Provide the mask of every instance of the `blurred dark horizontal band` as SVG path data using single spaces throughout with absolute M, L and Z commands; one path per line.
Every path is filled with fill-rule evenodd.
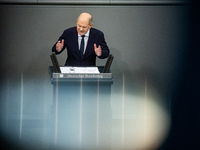
M 191 1 L 187 0 L 151 0 L 134 0 L 120 1 L 112 0 L 92 1 L 84 1 L 80 0 L 70 1 L 63 0 L 59 1 L 53 0 L 17 0 L 10 0 L 12 1 L 6 0 L 0 0 L 0 5 L 186 5 L 191 3 Z

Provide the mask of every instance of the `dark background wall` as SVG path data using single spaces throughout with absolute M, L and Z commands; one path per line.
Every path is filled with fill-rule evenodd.
M 88 12 L 92 14 L 94 18 L 94 27 L 103 31 L 107 42 L 113 55 L 115 56 L 115 60 L 112 66 L 112 70 L 115 80 L 121 80 L 120 77 L 123 73 L 129 74 L 131 76 L 138 72 L 148 71 L 155 75 L 157 79 L 155 79 L 164 85 L 162 87 L 165 91 L 172 90 L 178 81 L 181 69 L 184 67 L 186 49 L 188 46 L 188 31 L 190 23 L 187 6 L 142 6 L 83 6 L 29 6 L 9 6 L 1 6 L 1 34 L 2 64 L 1 62 L 3 74 L 6 75 L 21 76 L 22 72 L 24 76 L 31 79 L 35 76 L 39 76 L 42 78 L 48 77 L 47 69 L 51 62 L 49 58 L 52 46 L 65 29 L 72 26 L 75 26 L 77 17 L 81 12 Z M 64 64 L 66 57 L 66 52 L 63 52 L 58 58 L 61 65 Z M 106 60 L 97 60 L 97 65 L 104 65 Z M 118 82 L 115 82 L 114 88 L 117 87 Z
M 20 119 L 20 115 L 23 101 L 23 118 L 48 118 L 49 111 L 52 104 L 52 87 L 48 71 L 48 66 L 52 65 L 50 60 L 51 48 L 58 38 L 66 28 L 76 25 L 76 19 L 80 13 L 85 12 L 91 13 L 94 19 L 93 23 L 93 27 L 100 29 L 104 32 L 106 40 L 111 52 L 115 58 L 111 68 L 114 79 L 114 83 L 112 87 L 112 98 L 113 114 L 120 114 L 118 110 L 121 108 L 121 96 L 123 92 L 122 88 L 125 84 L 125 94 L 141 95 L 145 89 L 145 81 L 148 81 L 149 90 L 162 97 L 161 100 L 167 112 L 171 112 L 172 97 L 183 77 L 183 72 L 188 61 L 188 54 L 191 47 L 192 18 L 190 5 L 180 3 L 176 4 L 132 4 L 130 5 L 66 5 L 44 5 L 12 4 L 8 5 L 4 4 L 0 5 L 0 45 L 1 53 L 0 57 L 1 79 L 1 115 L 4 121 L 10 117 Z M 59 64 L 63 65 L 66 58 L 66 51 L 58 56 Z M 105 64 L 106 60 L 97 60 L 97 65 L 101 66 Z M 2 123 L 2 130 L 7 129 L 6 123 Z M 20 131 L 19 129 L 14 135 L 18 136 Z

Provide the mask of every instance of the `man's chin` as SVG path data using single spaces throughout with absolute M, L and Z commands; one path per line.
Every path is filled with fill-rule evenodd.
M 81 36 L 84 35 L 86 34 L 83 32 L 78 32 L 80 36 L 81 34 Z

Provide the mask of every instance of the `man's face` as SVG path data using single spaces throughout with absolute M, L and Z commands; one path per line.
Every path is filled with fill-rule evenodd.
M 92 26 L 92 24 L 89 25 L 89 21 L 85 19 L 78 19 L 77 24 L 77 32 L 81 35 L 85 35 Z

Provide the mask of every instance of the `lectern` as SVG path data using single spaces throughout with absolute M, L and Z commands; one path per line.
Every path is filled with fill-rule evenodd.
M 56 148 L 81 149 L 110 149 L 111 144 L 111 87 L 113 83 L 113 78 L 111 72 L 107 73 L 101 73 L 104 67 L 98 67 L 100 73 L 89 74 L 85 73 L 55 73 L 54 68 L 50 65 L 49 71 L 53 88 L 53 97 L 52 118 L 52 122 L 53 126 L 52 130 L 53 134 L 53 143 Z

